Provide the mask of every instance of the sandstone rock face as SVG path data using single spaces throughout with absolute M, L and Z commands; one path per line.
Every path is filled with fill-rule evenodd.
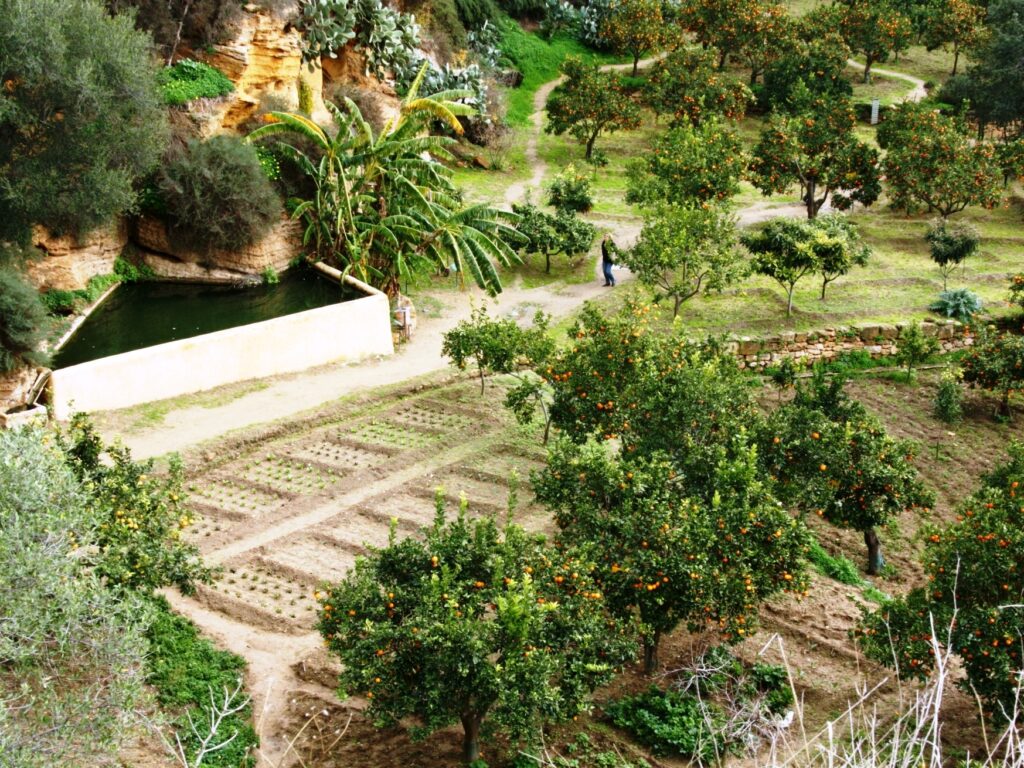
M 210 64 L 220 69 L 235 84 L 235 91 L 224 99 L 216 119 L 209 122 L 223 130 L 235 129 L 258 111 L 261 99 L 269 95 L 276 96 L 286 104 L 288 109 L 297 109 L 300 77 L 312 91 L 314 107 L 313 118 L 319 121 L 330 120 L 322 101 L 323 78 L 321 69 L 302 64 L 301 34 L 287 22 L 253 6 L 246 6 L 247 14 L 235 39 L 225 44 L 214 46 L 214 54 L 203 58 Z
M 12 372 L 0 375 L 0 414 L 27 405 L 29 397 L 40 376 L 46 373 L 46 369 L 33 367 L 23 367 Z
M 29 278 L 38 290 L 77 290 L 85 288 L 90 278 L 99 275 L 112 273 L 115 262 L 128 241 L 127 227 L 122 219 L 108 226 L 77 239 L 71 235 L 58 237 L 51 234 L 45 228 L 36 227 L 33 232 L 32 243 L 45 254 L 42 259 L 31 262 L 26 266 Z
M 134 239 L 140 247 L 152 253 L 143 255 L 144 260 L 159 276 L 175 279 L 221 282 L 235 282 L 248 276 L 258 275 L 269 267 L 278 272 L 284 271 L 292 260 L 301 253 L 302 228 L 299 222 L 284 217 L 261 241 L 238 251 L 215 250 L 201 254 L 176 247 L 169 238 L 165 224 L 156 218 L 143 217 L 135 224 Z

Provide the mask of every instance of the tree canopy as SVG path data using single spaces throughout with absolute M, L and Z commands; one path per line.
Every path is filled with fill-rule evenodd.
M 554 90 L 548 100 L 546 132 L 556 135 L 567 133 L 585 146 L 585 158 L 591 159 L 596 140 L 603 133 L 636 129 L 640 124 L 640 112 L 638 107 L 622 86 L 620 77 L 614 73 L 602 71 L 596 64 L 588 64 L 575 57 L 569 57 L 562 63 L 560 71 L 565 81 Z
M 82 234 L 109 222 L 115 216 L 132 208 L 135 201 L 134 182 L 154 168 L 168 140 L 167 123 L 157 89 L 157 70 L 151 56 L 150 37 L 136 30 L 131 15 L 110 15 L 97 0 L 1 0 L 0 5 L 0 71 L 4 80 L 0 89 L 0 238 L 21 240 L 30 226 L 40 224 L 57 233 Z

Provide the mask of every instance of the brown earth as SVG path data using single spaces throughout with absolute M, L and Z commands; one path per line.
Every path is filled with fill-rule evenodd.
M 338 669 L 315 631 L 314 589 L 323 580 L 339 579 L 367 545 L 384 544 L 391 519 L 397 520 L 400 535 L 412 535 L 432 518 L 434 489 L 442 485 L 451 505 L 465 491 L 471 514 L 504 511 L 512 466 L 521 478 L 517 519 L 530 528 L 550 529 L 550 518 L 532 502 L 527 477 L 544 460 L 537 436 L 514 425 L 500 406 L 504 385 L 491 383 L 482 397 L 470 377 L 438 377 L 431 381 L 372 395 L 289 422 L 239 435 L 192 456 L 190 484 L 204 520 L 193 533 L 208 560 L 226 567 L 219 581 L 191 599 L 171 594 L 172 603 L 219 643 L 249 660 L 248 684 L 263 741 L 262 765 L 359 766 L 458 766 L 460 734 L 450 729 L 415 744 L 403 727 L 377 731 L 362 713 L 364 702 L 358 699 L 339 701 L 333 689 Z M 884 713 L 898 710 L 901 691 L 889 672 L 863 659 L 847 637 L 864 607 L 871 607 L 861 590 L 817 575 L 807 599 L 779 598 L 762 608 L 760 633 L 736 648 L 741 659 L 788 662 L 803 702 L 805 727 L 811 734 L 866 689 L 880 684 L 870 703 Z M 966 420 L 954 432 L 930 415 L 937 373 L 921 372 L 916 386 L 878 377 L 857 379 L 850 389 L 897 434 L 921 440 L 925 446 L 918 466 L 939 497 L 933 519 L 948 520 L 954 503 L 975 485 L 974 478 L 998 460 L 1009 437 L 1022 437 L 1021 426 L 994 423 L 989 404 L 983 397 L 968 397 Z M 883 592 L 899 593 L 920 579 L 915 538 L 923 520 L 907 516 L 883 532 L 890 571 L 874 585 Z M 979 736 L 972 701 L 953 690 L 947 702 L 953 716 L 945 733 L 954 744 L 975 749 Z M 680 668 L 714 639 L 681 631 L 665 639 L 661 660 L 664 671 Z M 593 715 L 552 731 L 549 744 L 564 744 L 585 727 L 627 751 L 639 749 L 624 735 L 602 723 L 599 707 Z M 826 549 L 861 563 L 863 544 L 855 533 L 819 525 L 819 537 Z M 597 703 L 645 688 L 651 681 L 632 668 L 596 696 Z M 683 765 L 681 761 L 645 757 L 654 765 Z M 493 749 L 484 757 L 498 765 L 502 756 Z

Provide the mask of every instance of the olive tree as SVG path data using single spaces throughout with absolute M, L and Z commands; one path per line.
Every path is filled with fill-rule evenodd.
M 110 15 L 98 0 L 0 0 L 0 74 L 0 238 L 20 239 L 32 224 L 41 224 L 58 233 L 85 233 L 133 207 L 135 199 L 133 183 L 156 165 L 167 142 L 167 123 L 158 92 L 149 36 L 136 30 L 131 14 Z

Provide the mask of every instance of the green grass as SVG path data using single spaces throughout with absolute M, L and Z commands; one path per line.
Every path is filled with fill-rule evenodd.
M 238 655 L 218 649 L 208 640 L 200 636 L 196 627 L 191 621 L 174 613 L 163 597 L 153 599 L 154 618 L 147 632 L 150 647 L 147 662 L 146 682 L 155 689 L 157 702 L 175 717 L 173 727 L 190 753 L 197 746 L 189 728 L 188 715 L 199 725 L 207 721 L 211 695 L 223 702 L 224 690 L 233 691 L 245 670 L 245 660 Z M 212 768 L 248 768 L 255 763 L 251 751 L 259 742 L 251 723 L 251 710 L 247 705 L 242 711 L 225 718 L 218 733 L 220 741 L 238 733 L 230 745 L 207 756 L 203 764 Z
M 511 126 L 526 126 L 533 111 L 533 97 L 540 86 L 559 77 L 559 67 L 567 56 L 576 56 L 587 61 L 603 63 L 617 62 L 623 60 L 604 53 L 596 52 L 588 48 L 571 35 L 562 33 L 555 35 L 548 42 L 535 33 L 527 32 L 512 20 L 504 20 L 503 27 L 502 52 L 524 76 L 519 88 L 508 90 L 508 110 L 506 118 Z
M 841 583 L 852 586 L 859 586 L 863 584 L 863 580 L 858 569 L 849 559 L 842 555 L 834 556 L 830 554 L 815 539 L 808 550 L 808 559 L 818 572 Z

